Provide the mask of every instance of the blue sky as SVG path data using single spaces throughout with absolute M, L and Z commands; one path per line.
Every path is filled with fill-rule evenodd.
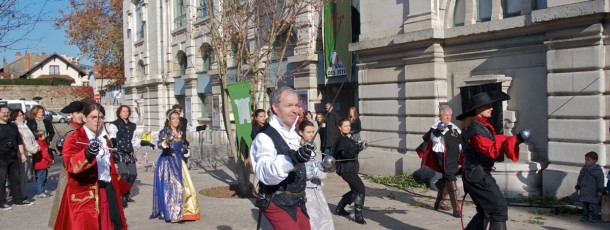
M 49 55 L 53 53 L 63 54 L 75 57 L 79 57 L 81 54 L 80 50 L 75 46 L 67 45 L 68 40 L 65 35 L 63 29 L 55 29 L 51 20 L 37 24 L 33 31 L 29 34 L 28 39 L 24 39 L 5 50 L 0 50 L 0 58 L 6 57 L 7 62 L 11 62 L 15 60 L 15 53 L 20 51 L 22 55 L 25 54 L 26 50 L 30 53 L 36 53 L 40 54 L 45 51 Z M 58 9 L 67 9 L 68 1 L 64 0 L 20 0 L 16 3 L 23 6 L 27 6 L 27 10 L 31 13 L 48 12 L 47 17 L 57 17 L 59 14 Z M 92 61 L 82 56 L 81 64 L 92 65 Z M 25 31 L 14 31 L 11 35 L 16 37 L 22 35 Z M 2 65 L 1 60 L 0 65 Z

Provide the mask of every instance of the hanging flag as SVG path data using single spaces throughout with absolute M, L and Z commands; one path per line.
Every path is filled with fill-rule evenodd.
M 252 118 L 250 109 L 251 107 L 251 81 L 243 81 L 241 82 L 233 83 L 227 85 L 228 94 L 231 99 L 231 104 L 235 121 L 237 141 L 237 148 L 239 151 L 241 147 L 245 147 L 249 148 L 252 142 L 251 136 L 250 136 L 252 128 Z
M 326 77 L 341 76 L 345 75 L 351 78 L 352 56 L 348 49 L 348 46 L 352 39 L 351 26 L 351 0 L 324 0 L 324 6 L 323 40 L 325 61 Z

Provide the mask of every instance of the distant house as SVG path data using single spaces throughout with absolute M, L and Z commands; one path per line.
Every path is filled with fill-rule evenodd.
M 87 85 L 88 80 L 87 75 L 78 65 L 68 60 L 64 57 L 55 53 L 49 56 L 44 53 L 41 56 L 34 53 L 31 54 L 26 52 L 24 58 L 21 57 L 20 53 L 17 54 L 14 62 L 5 65 L 0 71 L 6 76 L 11 76 L 8 78 L 27 78 L 29 79 L 60 78 L 74 81 L 73 86 L 80 86 Z

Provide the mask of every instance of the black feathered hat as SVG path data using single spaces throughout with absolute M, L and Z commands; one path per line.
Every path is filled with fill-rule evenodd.
M 68 114 L 71 113 L 78 112 L 82 112 L 84 108 L 84 103 L 80 101 L 73 101 L 67 106 L 61 109 L 60 112 Z
M 455 118 L 458 120 L 462 120 L 472 113 L 476 108 L 489 104 L 500 101 L 509 100 L 510 96 L 505 93 L 501 91 L 491 91 L 485 92 L 478 93 L 472 96 L 468 102 L 462 102 L 462 113 Z

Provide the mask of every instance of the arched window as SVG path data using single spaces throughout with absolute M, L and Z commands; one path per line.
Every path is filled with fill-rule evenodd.
M 186 75 L 186 70 L 188 67 L 187 58 L 185 54 L 183 52 L 182 54 L 179 61 L 180 71 L 180 75 L 182 76 Z
M 453 19 L 454 18 L 453 22 L 454 26 L 463 26 L 465 21 L 465 0 L 456 0 L 454 11 Z
M 492 0 L 477 0 L 477 22 L 491 21 L 492 5 Z
M 209 44 L 205 43 L 201 46 L 200 50 L 202 61 L 202 71 L 207 71 L 211 69 L 211 66 L 213 62 L 213 52 L 212 48 Z
M 518 16 L 521 14 L 522 2 L 522 1 L 507 0 L 503 0 L 502 7 L 503 5 L 503 13 L 505 18 L 509 17 Z
M 140 60 L 137 65 L 136 72 L 136 78 L 142 79 L 144 78 L 146 73 L 145 72 L 145 68 L 144 64 L 142 60 Z

